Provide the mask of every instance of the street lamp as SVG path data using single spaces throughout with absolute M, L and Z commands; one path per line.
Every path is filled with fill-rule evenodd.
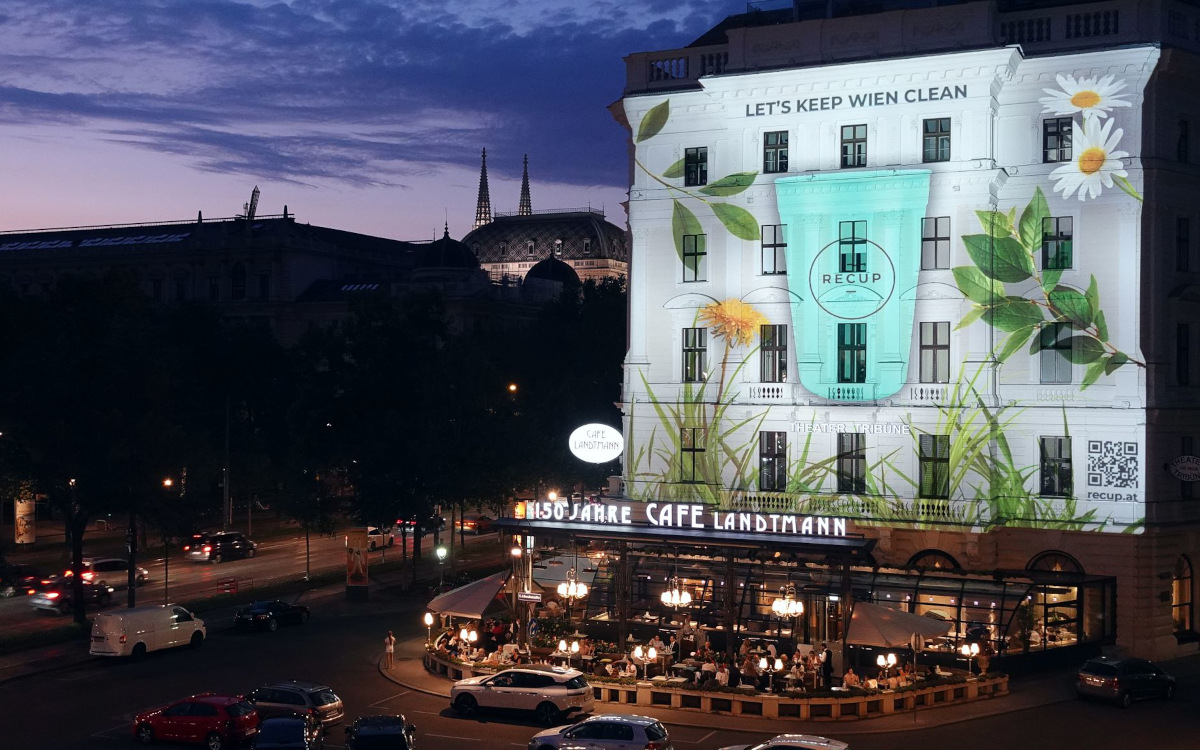
M 425 612 L 423 620 L 427 627 L 427 648 L 431 646 L 432 642 L 431 635 L 431 630 L 434 619 L 432 612 Z
M 885 678 L 890 676 L 890 670 L 897 664 L 897 656 L 893 653 L 889 653 L 885 655 L 882 654 L 878 655 L 876 662 L 879 667 L 884 671 Z
M 964 644 L 961 646 L 960 653 L 967 659 L 968 665 L 968 674 L 969 676 L 973 674 L 972 667 L 972 661 L 980 652 L 979 644 L 976 642 L 968 644 Z
M 773 674 L 781 670 L 783 666 L 781 658 L 775 658 L 772 663 L 765 657 L 761 657 L 759 661 L 759 668 L 769 676 L 769 684 L 766 692 L 773 692 Z
M 648 663 L 654 661 L 657 657 L 657 652 L 656 648 L 652 646 L 646 652 L 640 644 L 634 648 L 633 655 L 635 659 L 635 668 L 638 661 L 642 662 L 643 672 L 643 679 L 647 678 Z
M 435 551 L 435 553 L 439 563 L 439 593 L 441 593 L 444 585 L 444 562 L 448 553 L 446 546 L 438 546 Z
M 164 529 L 162 533 L 164 548 L 164 605 L 169 604 L 169 559 L 170 541 L 168 532 Z M 163 486 L 168 495 L 173 484 L 173 480 L 169 477 L 163 479 Z

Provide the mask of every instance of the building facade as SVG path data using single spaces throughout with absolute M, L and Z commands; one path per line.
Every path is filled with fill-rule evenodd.
M 563 262 L 572 268 L 580 280 L 625 277 L 628 257 L 625 232 L 605 219 L 604 210 L 591 208 L 549 209 L 534 210 L 531 196 L 527 157 L 525 157 L 521 192 L 516 213 L 493 213 L 488 182 L 485 149 L 483 153 L 477 202 L 475 227 L 461 240 L 476 254 L 482 268 L 497 282 L 519 282 L 540 262 L 550 259 Z
M 846 521 L 848 536 L 874 540 L 871 565 L 855 568 L 853 597 L 952 619 L 959 638 L 981 624 L 999 651 L 1107 645 L 1162 659 L 1196 651 L 1193 563 L 1200 552 L 1200 518 L 1195 499 L 1195 268 L 1190 238 L 1198 183 L 1188 128 L 1200 113 L 1187 97 L 1198 71 L 1200 9 L 1185 3 L 968 3 L 858 15 L 834 1 L 729 18 L 689 48 L 631 55 L 619 118 L 632 133 L 630 339 L 624 386 L 625 495 L 642 502 L 697 504 L 724 512 Z M 912 596 L 931 569 L 969 581 L 1028 582 L 1024 597 Z M 886 585 L 870 583 L 881 569 L 896 577 Z

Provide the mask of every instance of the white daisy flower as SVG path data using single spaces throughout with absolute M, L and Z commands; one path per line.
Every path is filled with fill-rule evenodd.
M 1103 118 L 1108 116 L 1108 111 L 1114 107 L 1130 107 L 1131 103 L 1115 96 L 1126 86 L 1125 82 L 1115 82 L 1115 76 L 1109 75 L 1098 79 L 1097 77 L 1076 79 L 1073 75 L 1059 75 L 1055 76 L 1062 90 L 1043 89 L 1050 96 L 1039 99 L 1044 106 L 1044 112 L 1061 116 L 1067 116 L 1081 113 L 1086 117 L 1093 115 Z
M 1079 200 L 1084 200 L 1086 191 L 1087 197 L 1096 198 L 1101 194 L 1101 184 L 1106 188 L 1113 187 L 1113 177 L 1128 178 L 1121 159 L 1130 156 L 1127 152 L 1115 150 L 1123 133 L 1122 129 L 1113 130 L 1116 121 L 1109 119 L 1102 124 L 1095 120 L 1085 119 L 1083 124 L 1074 121 L 1072 144 L 1074 160 L 1056 169 L 1050 174 L 1050 178 L 1057 181 L 1053 189 L 1063 191 L 1063 198 L 1068 198 L 1078 190 Z

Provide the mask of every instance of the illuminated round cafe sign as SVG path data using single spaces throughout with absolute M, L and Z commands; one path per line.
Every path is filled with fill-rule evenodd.
M 587 424 L 574 430 L 569 437 L 569 446 L 572 453 L 581 460 L 599 464 L 608 462 L 617 458 L 621 455 L 624 449 L 623 435 L 620 431 L 603 424 Z

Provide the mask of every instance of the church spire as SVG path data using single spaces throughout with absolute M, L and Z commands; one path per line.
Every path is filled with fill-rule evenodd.
M 518 215 L 523 216 L 532 216 L 532 211 L 529 182 L 528 167 L 528 157 L 526 153 L 524 157 L 524 166 L 522 183 L 520 199 L 518 211 Z
M 492 213 L 487 176 L 486 161 L 486 147 L 482 151 L 482 162 L 478 192 L 476 216 L 473 228 L 477 229 L 492 222 Z

